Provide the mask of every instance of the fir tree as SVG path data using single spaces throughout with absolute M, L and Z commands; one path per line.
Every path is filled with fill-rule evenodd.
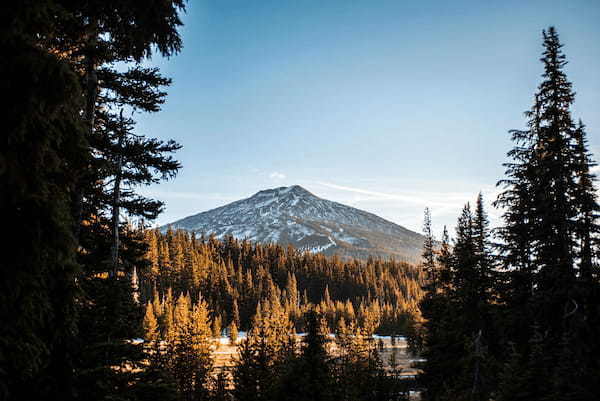
M 159 335 L 159 329 L 157 320 L 154 314 L 154 310 L 152 304 L 148 301 L 146 308 L 143 323 L 144 333 L 144 337 L 147 341 L 152 342 L 157 340 Z
M 439 285 L 439 279 L 436 267 L 434 243 L 435 243 L 431 227 L 431 215 L 429 209 L 426 207 L 424 214 L 423 234 L 425 235 L 422 254 L 423 264 L 423 269 L 426 273 L 428 282 L 428 291 L 436 292 Z
M 7 400 L 30 399 L 70 399 L 73 395 L 73 344 L 77 331 L 76 298 L 78 294 L 76 282 L 80 272 L 75 260 L 76 243 L 74 239 L 70 197 L 77 173 L 86 163 L 84 130 L 79 117 L 81 88 L 77 76 L 61 58 L 46 51 L 41 39 L 50 35 L 65 19 L 56 3 L 51 1 L 29 3 L 17 2 L 0 6 L 0 47 L 3 57 L 0 67 L 2 92 L 9 101 L 2 111 L 3 127 L 0 148 L 0 209 L 11 231 L 2 244 L 7 251 L 0 267 L 0 318 L 3 324 L 0 332 L 0 392 Z
M 175 308 L 175 321 L 176 333 L 169 345 L 169 352 L 170 356 L 169 369 L 176 382 L 181 400 L 189 400 L 202 399 L 206 397 L 208 384 L 213 363 L 210 348 L 210 338 L 211 332 L 208 318 L 209 312 L 206 302 L 200 298 L 197 304 L 191 306 L 188 298 L 181 293 Z
M 573 123 L 570 110 L 574 100 L 574 93 L 564 71 L 566 63 L 561 44 L 554 27 L 544 31 L 543 76 L 532 109 L 526 113 L 529 129 L 521 131 L 511 131 L 516 146 L 508 155 L 514 160 L 506 165 L 508 178 L 498 184 L 506 188 L 495 203 L 505 208 L 504 225 L 500 231 L 505 278 L 498 288 L 505 306 L 506 341 L 513 343 L 516 348 L 515 353 L 522 361 L 516 374 L 525 377 L 549 373 L 551 367 L 560 371 L 569 360 L 560 360 L 567 347 L 579 364 L 589 366 L 586 371 L 597 372 L 597 363 L 584 356 L 598 351 L 596 328 L 597 313 L 590 307 L 598 298 L 583 296 L 597 292 L 588 272 L 593 269 L 593 239 L 597 234 L 597 205 L 590 167 L 593 163 L 587 152 L 584 127 Z M 538 398 L 550 396 L 551 386 L 534 385 L 523 397 Z M 595 381 L 582 378 L 570 384 L 591 393 Z M 503 392 L 502 398 L 511 399 L 511 395 Z
M 450 246 L 450 241 L 448 233 L 446 226 L 444 226 L 442 236 L 439 252 L 437 256 L 437 261 L 439 272 L 439 282 L 441 289 L 443 293 L 449 293 L 452 281 L 452 272 L 451 268 L 452 260 L 452 254 Z
M 284 371 L 284 367 L 294 355 L 294 342 L 291 324 L 275 298 L 273 304 L 266 303 L 263 308 L 258 304 L 252 328 L 247 338 L 239 348 L 239 355 L 233 371 L 234 395 L 238 400 L 269 400 L 277 393 L 278 387 Z
M 78 362 L 78 396 L 84 399 L 92 399 L 109 397 L 116 392 L 125 399 L 134 397 L 137 385 L 143 377 L 145 353 L 143 344 L 131 340 L 143 336 L 142 322 L 143 318 L 143 309 L 133 301 L 132 288 L 128 280 L 114 277 L 102 278 L 86 279 L 81 283 L 87 297 L 87 306 L 80 310 L 79 336 L 87 341 L 79 341 L 78 355 L 84 359 Z M 114 339 L 126 339 L 118 342 Z
M 236 324 L 235 321 L 232 321 L 231 325 L 230 323 L 229 334 L 229 338 L 230 342 L 232 345 L 236 344 L 238 337 L 238 329 Z
M 582 282 L 590 283 L 593 281 L 594 271 L 594 259 L 597 255 L 596 254 L 597 243 L 595 237 L 600 231 L 600 227 L 597 222 L 599 216 L 600 208 L 598 204 L 595 186 L 596 177 L 590 170 L 597 165 L 592 159 L 588 150 L 585 126 L 580 120 L 578 125 L 574 133 L 575 141 L 574 149 L 575 153 L 576 188 L 574 198 L 578 212 L 575 231 L 577 255 L 579 260 L 579 276 Z
M 221 337 L 222 325 L 221 321 L 221 317 L 222 316 L 218 315 L 213 319 L 212 328 L 212 337 L 217 338 Z
M 302 350 L 300 356 L 291 361 L 282 382 L 280 393 L 280 399 L 286 400 L 311 401 L 321 401 L 333 399 L 333 378 L 330 363 L 330 358 L 327 352 L 327 341 L 324 320 L 313 311 L 309 311 L 307 318 L 307 333 L 303 340 Z

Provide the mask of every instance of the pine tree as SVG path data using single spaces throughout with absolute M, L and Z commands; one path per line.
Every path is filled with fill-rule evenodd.
M 419 304 L 424 320 L 423 326 L 420 332 L 411 335 L 409 342 L 413 351 L 419 351 L 424 361 L 420 366 L 422 372 L 419 376 L 419 382 L 424 386 L 425 390 L 423 395 L 426 400 L 437 400 L 447 395 L 448 390 L 455 388 L 461 372 L 461 359 L 464 354 L 464 335 L 461 331 L 462 327 L 459 323 L 458 316 L 458 304 L 455 297 L 454 288 L 456 282 L 454 264 L 454 257 L 450 250 L 447 231 L 444 227 L 441 247 L 437 259 L 439 271 L 439 285 L 435 291 L 428 291 Z
M 574 100 L 574 93 L 564 71 L 566 63 L 561 44 L 554 27 L 543 32 L 544 52 L 541 60 L 544 66 L 543 80 L 538 89 L 532 109 L 526 113 L 528 120 L 528 130 L 511 131 L 516 146 L 508 155 L 514 160 L 506 165 L 508 178 L 498 183 L 505 188 L 496 203 L 505 208 L 504 225 L 500 231 L 505 279 L 497 288 L 503 296 L 506 339 L 515 345 L 516 353 L 522 360 L 517 375 L 531 377 L 541 373 L 548 375 L 552 366 L 556 370 L 564 369 L 565 360 L 560 360 L 566 346 L 580 365 L 590 366 L 585 371 L 598 372 L 596 362 L 585 356 L 598 351 L 597 334 L 592 334 L 597 326 L 597 313 L 592 305 L 598 298 L 583 296 L 597 292 L 588 272 L 593 269 L 593 239 L 597 234 L 597 205 L 590 167 L 593 163 L 586 148 L 585 131 L 581 123 L 577 128 L 572 120 L 570 110 Z M 550 395 L 551 386 L 532 386 L 526 397 L 539 398 Z M 590 390 L 595 382 L 582 377 L 580 383 L 570 383 Z M 590 291 L 582 290 L 587 285 Z
M 591 173 L 591 169 L 597 165 L 592 159 L 588 150 L 586 137 L 585 126 L 580 120 L 577 128 L 574 133 L 575 141 L 574 149 L 575 153 L 576 188 L 574 199 L 578 211 L 575 232 L 577 247 L 577 254 L 579 261 L 579 276 L 582 281 L 589 283 L 593 281 L 595 249 L 597 245 L 594 238 L 600 231 L 600 227 L 597 223 L 600 211 L 595 188 L 596 177 Z
M 390 395 L 386 393 L 383 383 L 384 374 L 380 358 L 371 336 L 353 322 L 348 325 L 340 324 L 335 339 L 339 355 L 333 362 L 333 377 L 334 383 L 333 399 L 353 400 L 358 399 L 387 399 Z
M 196 368 L 194 374 L 194 393 L 197 400 L 203 400 L 209 398 L 210 394 L 210 383 L 212 379 L 213 359 L 211 349 L 211 342 L 209 326 L 209 312 L 207 303 L 200 296 L 198 302 L 194 305 L 192 315 L 192 338 L 193 348 L 196 359 Z
M 422 256 L 422 266 L 426 276 L 426 282 L 423 288 L 426 292 L 426 297 L 432 299 L 436 297 L 438 293 L 444 289 L 442 281 L 442 271 L 436 261 L 436 253 L 434 247 L 435 242 L 431 227 L 431 217 L 429 209 L 426 208 L 424 214 L 423 232 L 425 237 L 424 240 Z M 408 338 L 409 347 L 412 353 L 417 354 L 423 351 L 424 341 L 426 334 L 425 321 L 413 321 Z M 421 307 L 428 301 L 423 299 Z
M 255 345 L 246 339 L 240 345 L 238 349 L 238 355 L 232 372 L 233 380 L 233 394 L 235 399 L 241 401 L 256 401 L 268 399 L 266 393 L 265 384 L 269 382 L 268 357 L 262 355 L 257 353 L 265 349 L 257 349 Z
M 327 341 L 324 318 L 320 317 L 313 311 L 309 311 L 307 317 L 307 333 L 303 340 L 301 355 L 290 362 L 282 381 L 279 398 L 284 400 L 315 401 L 331 400 L 333 396 L 333 380 L 329 356 L 326 349 Z
M 4 256 L 0 269 L 0 317 L 2 324 L 0 339 L 0 393 L 9 400 L 28 399 L 70 399 L 73 389 L 73 344 L 77 329 L 76 298 L 78 294 L 76 282 L 80 272 L 75 260 L 76 243 L 72 232 L 74 224 L 70 211 L 71 205 L 69 197 L 79 169 L 85 166 L 85 133 L 79 117 L 81 89 L 76 75 L 61 58 L 46 51 L 42 39 L 51 34 L 65 19 L 55 2 L 43 1 L 31 3 L 17 2 L 0 5 L 0 49 L 3 55 L 0 65 L 2 91 L 9 104 L 1 111 L 3 124 L 1 145 L 0 207 L 5 223 L 11 227 L 11 233 L 3 241 Z
M 276 298 L 272 298 L 272 303 L 267 302 L 262 306 L 258 304 L 252 328 L 247 338 L 239 347 L 239 355 L 233 371 L 234 395 L 238 400 L 269 400 L 276 394 L 278 385 L 284 373 L 284 368 L 294 354 L 294 341 L 291 323 Z
M 132 358 L 144 355 L 121 345 L 141 329 L 141 316 L 118 306 L 110 316 L 97 307 L 109 305 L 106 295 L 122 300 L 122 294 L 136 295 L 122 286 L 120 280 L 98 281 L 97 274 L 114 270 L 115 251 L 111 262 L 110 229 L 100 188 L 105 184 L 95 179 L 106 172 L 104 160 L 94 160 L 97 153 L 93 142 L 103 122 L 96 117 L 102 113 L 103 91 L 108 90 L 109 80 L 99 76 L 101 67 L 118 62 L 140 61 L 151 54 L 153 47 L 165 56 L 180 50 L 181 42 L 176 29 L 181 24 L 177 14 L 183 7 L 183 2 L 176 0 L 149 5 L 153 12 L 148 14 L 148 4 L 137 5 L 130 1 L 118 2 L 93 1 L 88 3 L 45 1 L 3 7 L 0 40 L 5 60 L 0 68 L 11 83 L 3 84 L 4 93 L 12 99 L 5 125 L 9 148 L 2 149 L 3 161 L 2 204 L 12 210 L 11 215 L 27 227 L 22 233 L 16 232 L 11 236 L 20 243 L 6 244 L 12 249 L 24 249 L 23 255 L 13 252 L 20 262 L 9 261 L 17 275 L 1 282 L 11 283 L 11 288 L 1 290 L 8 297 L 1 302 L 10 312 L 3 321 L 11 326 L 7 316 L 21 316 L 25 323 L 15 322 L 23 345 L 9 339 L 6 343 L 19 350 L 18 360 L 26 362 L 29 378 L 13 378 L 12 351 L 5 353 L 9 365 L 0 369 L 16 381 L 12 389 L 17 389 L 33 376 L 45 385 L 27 385 L 28 390 L 18 398 L 26 399 L 50 398 L 70 399 L 77 390 L 89 395 L 92 388 L 98 388 L 98 399 L 104 390 L 95 386 L 85 388 L 95 360 L 98 371 L 106 370 L 106 356 L 86 342 L 99 339 L 98 349 L 110 349 L 110 355 L 123 350 L 122 360 L 138 364 Z M 113 251 L 121 248 L 129 263 L 128 269 L 144 265 L 134 246 L 141 244 L 133 230 L 123 225 L 118 228 L 128 235 Z M 123 388 L 124 383 L 136 384 L 129 374 L 119 376 L 114 369 L 109 375 L 116 381 L 105 388 Z M 12 294 L 19 294 L 20 304 L 36 312 L 34 317 L 13 304 Z M 96 313 L 112 320 L 115 327 L 97 325 L 95 319 Z M 130 93 L 129 98 L 122 96 L 117 102 L 130 105 L 144 96 Z M 79 308 L 82 343 L 74 341 L 77 332 L 76 304 Z M 81 276 L 74 259 L 74 250 L 82 249 L 78 262 L 86 274 Z M 74 388 L 73 372 L 80 374 L 81 391 Z M 85 338 L 88 327 L 107 330 Z M 31 278 L 22 290 L 17 283 L 30 272 Z M 130 331 L 120 325 L 125 317 L 130 318 Z M 34 239 L 33 246 L 27 245 L 30 237 Z M 120 91 L 123 96 L 132 86 Z M 78 285 L 86 292 L 77 292 Z M 136 29 L 122 29 L 133 25 Z M 93 293 L 98 299 L 88 298 Z M 87 233 L 81 235 L 82 226 Z
M 163 309 L 158 292 L 155 285 L 154 288 L 152 295 L 152 301 L 151 299 L 153 309 L 153 313 L 156 318 L 160 321 L 162 321 L 164 312 Z
M 423 269 L 426 273 L 428 282 L 427 291 L 436 292 L 439 285 L 439 279 L 436 266 L 434 245 L 435 241 L 431 227 L 431 215 L 429 209 L 426 207 L 424 214 L 423 234 L 425 235 L 422 254 L 423 264 Z
M 483 196 L 480 192 L 477 198 L 473 224 L 473 231 L 475 246 L 475 255 L 477 259 L 478 283 L 478 297 L 481 304 L 489 303 L 493 294 L 491 293 L 495 287 L 495 277 L 494 268 L 491 255 L 491 248 L 489 222 L 484 206 Z
M 211 332 L 208 318 L 209 314 L 207 303 L 200 298 L 197 304 L 192 307 L 189 302 L 189 298 L 181 294 L 176 304 L 174 322 L 176 329 L 175 334 L 169 345 L 169 369 L 176 382 L 181 401 L 186 400 L 202 399 L 206 397 L 208 391 L 207 384 L 209 380 L 213 363 L 210 348 L 210 338 Z
M 514 259 L 512 248 L 505 249 L 507 260 L 519 275 L 523 271 L 528 288 L 518 290 L 530 291 L 535 284 L 536 289 L 535 298 L 536 314 L 542 314 L 543 325 L 552 331 L 553 339 L 560 341 L 560 322 L 555 320 L 555 310 L 564 306 L 572 289 L 574 276 L 573 263 L 573 220 L 576 215 L 576 210 L 569 196 L 575 192 L 572 145 L 574 129 L 569 110 L 574 100 L 574 94 L 563 70 L 566 63 L 556 32 L 553 27 L 543 33 L 545 49 L 542 60 L 545 69 L 533 109 L 526 114 L 529 119 L 529 130 L 512 132 L 518 147 L 509 154 L 517 162 L 508 166 L 507 174 L 510 179 L 502 182 L 507 189 L 501 196 L 498 203 L 510 209 L 505 216 L 506 226 L 502 232 L 504 241 L 519 252 L 522 260 L 526 257 L 525 266 Z M 525 233 L 530 244 L 524 247 L 517 239 Z M 524 195 L 532 200 L 523 202 Z M 522 281 L 518 276 L 511 279 Z M 521 192 L 522 187 L 527 192 Z
M 494 305 L 496 284 L 496 273 L 491 253 L 489 223 L 483 202 L 483 197 L 480 192 L 477 198 L 473 226 L 477 274 L 474 291 L 477 299 L 475 307 L 477 311 L 477 321 L 470 323 L 472 327 L 470 347 L 470 359 L 466 368 L 472 375 L 473 379 L 470 394 L 471 399 L 488 399 L 496 384 L 497 371 L 496 358 L 503 357 L 505 351 L 498 340 L 497 328 L 493 321 L 496 314 Z
M 142 69 L 135 67 L 125 72 L 118 72 L 111 67 L 116 63 L 139 63 L 157 50 L 164 56 L 169 56 L 178 52 L 181 48 L 181 39 L 176 29 L 182 24 L 177 12 L 184 10 L 184 3 L 180 0 L 171 0 L 151 5 L 155 12 L 147 13 L 148 4 L 143 5 L 132 2 L 116 2 L 108 6 L 103 1 L 93 1 L 85 7 L 77 3 L 61 3 L 61 12 L 68 16 L 68 24 L 58 25 L 47 45 L 56 53 L 68 56 L 74 70 L 80 72 L 83 89 L 82 94 L 85 100 L 83 111 L 83 118 L 86 125 L 88 139 L 92 140 L 96 133 L 96 127 L 102 122 L 97 113 L 102 111 L 101 104 L 105 95 L 105 90 L 111 90 L 118 95 L 116 102 L 150 110 L 156 106 L 151 104 L 149 108 L 142 99 L 146 98 L 155 99 L 155 95 L 151 90 L 149 96 L 141 97 L 127 86 L 110 76 L 109 72 L 131 82 L 140 81 L 139 76 Z M 74 193 L 73 201 L 75 218 L 79 221 L 84 217 L 83 200 L 91 186 L 85 184 L 97 172 L 88 170 L 81 171 Z M 135 26 L 136 30 L 122 29 L 127 26 Z M 78 231 L 75 238 L 79 238 Z M 143 89 L 143 84 L 138 86 Z
M 163 302 L 164 304 L 163 311 L 164 309 L 164 325 L 163 336 L 166 341 L 170 343 L 174 341 L 176 334 L 177 329 L 175 324 L 174 315 L 175 306 L 173 297 L 170 287 L 165 295 Z
M 439 252 L 437 256 L 437 261 L 439 272 L 439 282 L 442 293 L 449 293 L 452 281 L 452 272 L 451 268 L 452 260 L 452 254 L 450 246 L 450 241 L 448 233 L 446 226 L 444 226 L 442 236 Z
M 232 307 L 232 320 L 239 329 L 241 323 L 240 320 L 239 306 L 238 305 L 237 299 L 234 299 Z
M 110 397 L 115 392 L 125 399 L 133 398 L 138 384 L 142 378 L 146 359 L 144 344 L 130 340 L 143 337 L 143 309 L 135 303 L 132 294 L 133 290 L 128 280 L 114 277 L 98 277 L 85 280 L 81 284 L 89 300 L 94 300 L 80 310 L 79 336 L 86 339 L 86 342 L 79 340 L 78 356 L 87 358 L 78 363 L 77 381 L 78 396 L 84 399 L 94 399 L 98 397 Z M 128 339 L 118 341 L 114 339 Z
M 212 328 L 212 336 L 215 338 L 220 338 L 222 329 L 221 316 L 217 314 L 215 318 L 213 319 Z
M 155 316 L 152 304 L 148 301 L 146 308 L 143 323 L 144 333 L 144 337 L 147 341 L 152 342 L 157 340 L 159 335 L 159 329 L 157 320 Z
M 478 277 L 478 271 L 474 227 L 474 218 L 469 204 L 467 203 L 463 209 L 456 226 L 456 237 L 454 242 L 452 266 L 454 271 L 453 278 L 453 295 L 459 304 L 468 315 L 464 317 L 469 322 L 477 321 L 476 311 L 473 307 L 478 301 L 477 281 Z
M 488 223 L 481 194 L 479 193 L 475 215 L 468 204 L 464 207 L 457 223 L 454 245 L 450 250 L 447 232 L 445 228 L 437 258 L 432 254 L 426 240 L 424 255 L 424 263 L 435 267 L 437 278 L 437 285 L 428 287 L 428 292 L 420 304 L 425 321 L 423 338 L 422 355 L 425 360 L 420 380 L 426 387 L 425 398 L 434 400 L 442 398 L 482 400 L 488 398 L 493 387 L 492 379 L 494 375 L 490 370 L 494 366 L 493 359 L 488 352 L 488 344 L 496 334 L 492 329 L 492 313 L 490 301 L 493 289 L 494 277 L 490 246 Z M 431 225 L 426 214 L 426 226 Z
M 230 324 L 229 332 L 229 336 L 230 344 L 234 345 L 235 344 L 236 344 L 238 337 L 238 329 L 236 324 L 235 321 L 231 321 L 233 322 Z
M 131 189 L 141 185 L 148 185 L 174 177 L 181 165 L 169 155 L 182 147 L 173 141 L 164 142 L 134 133 L 135 121 L 131 118 L 123 118 L 123 107 L 117 115 L 106 114 L 102 118 L 106 120 L 102 128 L 97 130 L 101 137 L 92 141 L 102 156 L 104 168 L 108 175 L 105 179 L 112 179 L 112 186 L 110 192 L 105 195 L 107 206 L 110 210 L 111 239 L 111 274 L 116 275 L 121 266 L 119 258 L 120 243 L 119 239 L 122 228 L 120 224 L 121 209 L 131 216 L 137 216 L 152 220 L 156 218 L 162 210 L 163 202 L 151 200 L 137 194 Z

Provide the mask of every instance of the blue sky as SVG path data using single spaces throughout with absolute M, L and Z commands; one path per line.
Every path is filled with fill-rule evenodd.
M 496 194 L 495 182 L 503 176 L 502 164 L 511 145 L 507 130 L 525 127 L 523 112 L 530 107 L 541 72 L 541 30 L 555 24 L 569 62 L 567 73 L 577 93 L 574 115 L 587 123 L 591 149 L 600 156 L 600 1 L 302 1 L 265 1 L 199 0 L 189 1 L 182 31 L 184 46 L 182 53 L 169 59 L 155 59 L 151 62 L 174 80 L 162 112 L 140 118 L 139 131 L 163 139 L 174 138 L 185 147 L 177 155 L 184 168 L 174 181 L 143 189 L 143 193 L 163 199 L 168 207 L 157 223 L 165 223 L 249 196 L 261 189 L 299 184 L 319 196 L 369 211 L 419 232 L 425 205 L 431 208 L 436 232 L 445 224 L 452 227 L 463 203 L 474 199 L 481 189 L 490 202 Z M 497 221 L 497 211 L 489 210 L 493 221 Z

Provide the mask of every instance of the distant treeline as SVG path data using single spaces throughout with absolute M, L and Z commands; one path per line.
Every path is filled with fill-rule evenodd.
M 181 230 L 162 233 L 157 230 L 150 230 L 145 233 L 149 266 L 139 273 L 140 298 L 143 304 L 150 302 L 158 305 L 183 295 L 188 296 L 194 304 L 200 297 L 205 300 L 210 311 L 215 333 L 235 323 L 237 329 L 250 330 L 252 319 L 261 303 L 277 304 L 283 309 L 298 331 L 305 330 L 305 313 L 314 310 L 324 317 L 330 330 L 334 330 L 341 318 L 346 322 L 354 322 L 371 333 L 388 334 L 406 333 L 420 317 L 418 304 L 423 295 L 422 285 L 423 275 L 421 270 L 407 263 L 381 259 L 349 260 L 298 251 L 291 247 L 269 244 L 256 244 L 228 237 L 221 241 L 213 237 L 199 237 Z

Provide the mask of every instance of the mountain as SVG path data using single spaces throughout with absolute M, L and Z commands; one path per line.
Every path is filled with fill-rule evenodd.
M 246 239 L 263 243 L 289 244 L 299 249 L 331 255 L 337 254 L 343 257 L 353 257 L 365 259 L 370 256 L 396 259 L 414 262 L 419 259 L 423 242 L 423 236 L 368 212 L 317 197 L 302 187 L 296 185 L 289 187 L 283 187 L 261 191 L 250 197 L 204 212 L 184 218 L 162 227 L 163 231 L 170 227 L 208 235 L 213 234 L 219 238 L 230 235 L 240 239 Z

